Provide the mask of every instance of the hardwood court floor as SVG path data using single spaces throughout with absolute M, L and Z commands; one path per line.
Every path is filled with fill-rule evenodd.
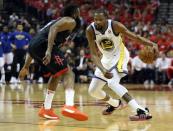
M 60 121 L 57 121 L 40 119 L 37 115 L 39 108 L 42 104 L 44 99 L 44 94 L 46 90 L 46 85 L 41 84 L 29 85 L 21 84 L 17 86 L 13 85 L 7 86 L 0 86 L 0 131 L 173 131 L 173 91 L 142 91 L 130 90 L 131 94 L 135 97 L 140 104 L 144 106 L 146 105 L 150 108 L 150 112 L 153 114 L 153 119 L 146 121 L 141 121 L 135 122 L 129 121 L 128 116 L 133 113 L 129 107 L 122 110 L 115 111 L 112 115 L 108 116 L 103 116 L 101 113 L 105 106 L 105 103 L 101 101 L 97 101 L 93 98 L 88 95 L 87 91 L 88 85 L 86 84 L 76 84 L 76 93 L 75 102 L 79 109 L 89 114 L 89 120 L 84 122 L 76 121 L 70 118 L 64 117 L 60 114 L 60 108 L 64 103 L 64 91 L 60 84 L 56 92 L 54 99 L 53 106 L 60 117 Z M 138 87 L 143 87 L 138 85 L 125 85 L 129 88 Z M 108 88 L 104 89 L 116 98 L 117 96 L 112 93 Z

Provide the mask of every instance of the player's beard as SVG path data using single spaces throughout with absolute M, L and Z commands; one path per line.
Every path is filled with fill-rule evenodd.
M 101 25 L 97 24 L 95 24 L 96 29 L 98 30 L 102 30 L 103 28 Z

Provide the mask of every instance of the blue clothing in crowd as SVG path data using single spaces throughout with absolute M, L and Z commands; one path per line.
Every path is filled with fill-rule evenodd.
M 1 33 L 0 36 L 0 40 L 2 44 L 3 52 L 3 53 L 7 53 L 11 52 L 11 48 L 12 50 L 11 46 L 11 42 L 10 37 L 11 39 L 11 33 Z
M 11 38 L 12 44 L 16 45 L 16 48 L 19 49 L 24 49 L 22 48 L 26 45 L 28 45 L 28 44 L 31 39 L 31 37 L 28 33 L 24 32 L 14 31 L 16 32 L 12 33 Z
M 1 40 L 0 42 L 0 57 L 3 57 L 3 52 Z

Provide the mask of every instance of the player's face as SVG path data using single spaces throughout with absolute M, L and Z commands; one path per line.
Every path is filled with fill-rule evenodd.
M 102 29 L 105 25 L 106 27 L 106 22 L 107 18 L 105 17 L 104 13 L 95 13 L 94 16 L 94 21 L 97 29 Z

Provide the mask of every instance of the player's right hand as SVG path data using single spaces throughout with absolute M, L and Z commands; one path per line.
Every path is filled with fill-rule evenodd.
M 19 73 L 19 78 L 20 80 L 24 80 L 25 76 L 29 73 L 28 68 L 23 67 Z
M 45 55 L 43 59 L 43 63 L 44 65 L 48 65 L 49 64 L 51 59 L 51 55 L 50 51 L 46 51 Z
M 104 76 L 108 79 L 111 79 L 113 76 L 113 74 L 106 70 L 103 72 Z

